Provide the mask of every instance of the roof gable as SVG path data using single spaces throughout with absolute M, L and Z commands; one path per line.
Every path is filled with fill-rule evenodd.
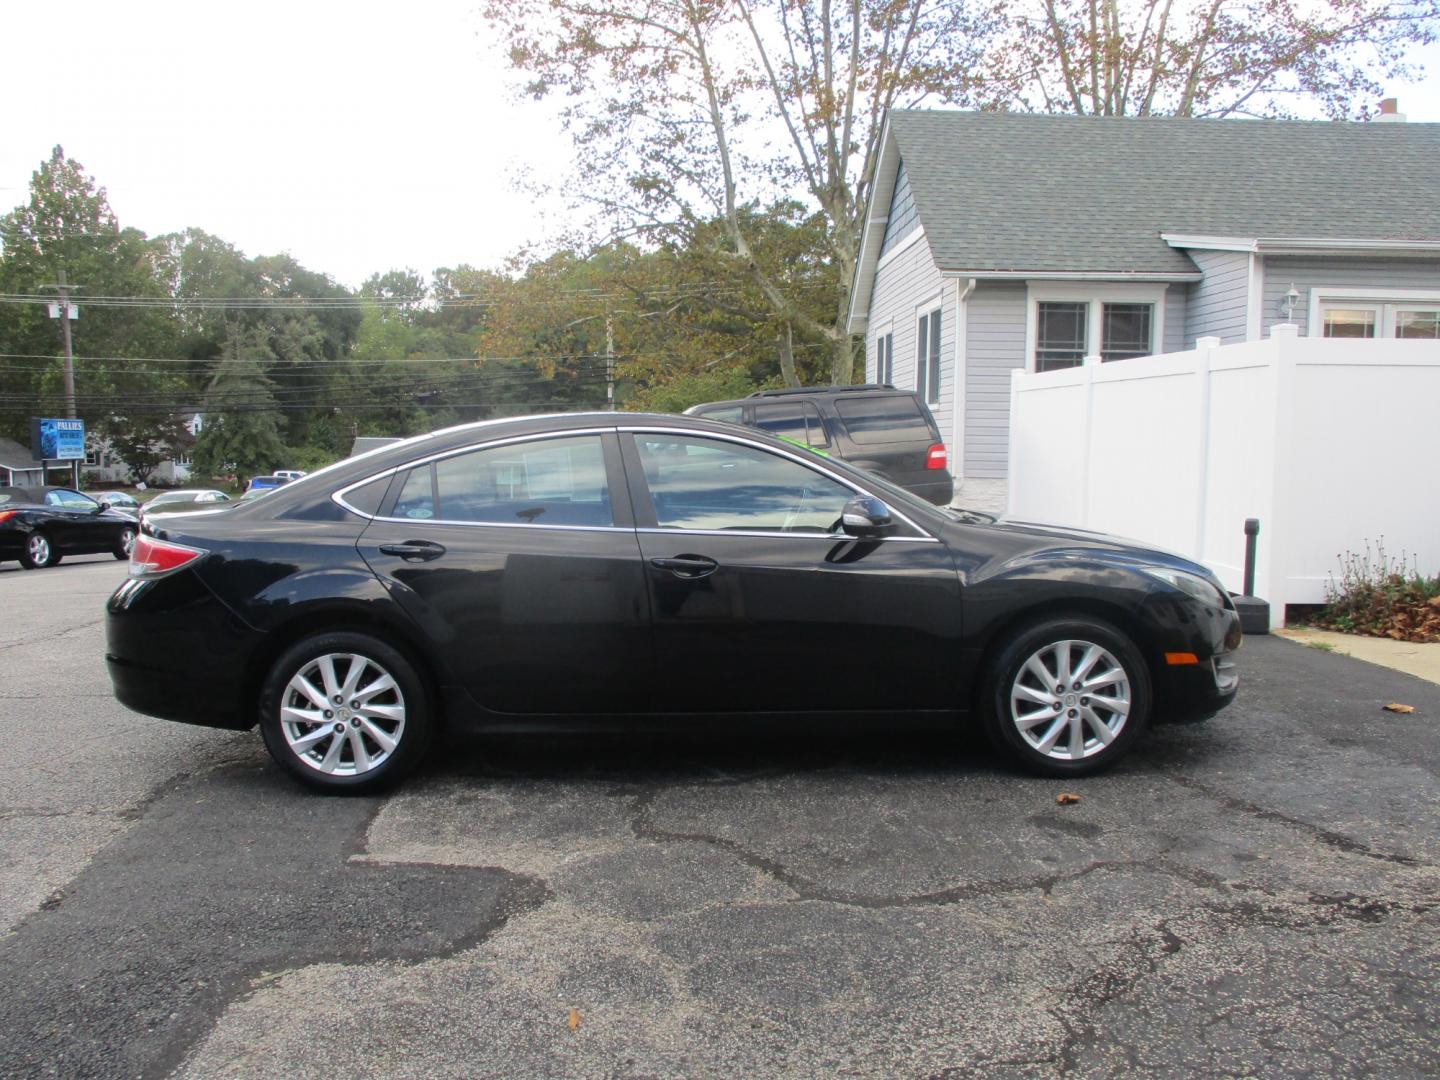
M 895 110 L 888 115 L 872 207 L 889 205 L 899 160 L 903 160 L 920 220 L 937 266 L 947 274 L 1068 274 L 1094 276 L 1194 276 L 1195 265 L 1161 234 L 1233 237 L 1303 237 L 1314 240 L 1440 241 L 1440 124 L 1072 117 L 1014 113 Z M 858 263 L 853 312 L 864 312 L 877 260 L 873 256 Z

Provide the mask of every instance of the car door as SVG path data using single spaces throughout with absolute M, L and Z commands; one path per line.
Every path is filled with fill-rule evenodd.
M 106 521 L 101 516 L 99 503 L 76 491 L 65 489 L 51 489 L 45 493 L 45 503 L 50 519 L 45 526 L 58 552 L 77 554 L 107 549 L 112 543 Z
M 359 551 L 396 600 L 419 625 L 442 664 L 483 708 L 504 713 L 598 713 L 635 711 L 653 675 L 648 604 L 636 537 L 613 430 L 505 440 L 417 462 L 397 473 L 376 516 L 360 536 Z
M 959 581 L 947 547 L 904 520 L 893 536 L 864 542 L 840 532 L 841 509 L 858 488 L 824 469 L 823 461 L 802 450 L 783 452 L 735 437 L 639 429 L 621 434 L 653 613 L 657 670 L 654 707 L 668 712 L 951 709 L 962 702 L 956 674 L 962 626 Z

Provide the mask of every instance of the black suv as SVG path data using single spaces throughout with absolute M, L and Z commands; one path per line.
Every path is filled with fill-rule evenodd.
M 685 413 L 755 427 L 782 438 L 805 445 L 869 471 L 938 505 L 947 506 L 954 496 L 953 481 L 947 469 L 947 453 L 934 417 L 916 392 L 885 385 L 866 384 L 758 391 L 741 400 L 696 404 Z

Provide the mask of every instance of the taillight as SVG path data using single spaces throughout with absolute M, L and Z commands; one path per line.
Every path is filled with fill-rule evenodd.
M 203 550 L 140 534 L 136 539 L 132 549 L 129 572 L 131 576 L 157 576 L 170 573 L 181 568 L 207 553 Z
M 15 510 L 9 510 L 7 511 L 0 511 L 0 523 L 4 523 L 16 515 L 19 512 Z
M 946 449 L 944 443 L 935 443 L 928 448 L 926 458 L 926 469 L 946 469 L 948 464 Z

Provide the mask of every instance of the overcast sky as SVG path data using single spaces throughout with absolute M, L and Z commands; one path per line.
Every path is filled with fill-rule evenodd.
M 569 145 L 547 107 L 511 104 L 503 61 L 490 46 L 474 0 L 412 0 L 402 3 L 247 0 L 244 4 L 113 2 L 5 5 L 0 20 L 7 48 L 0 70 L 0 211 L 26 201 L 30 175 L 58 142 L 105 188 L 121 223 L 155 235 L 195 225 L 254 255 L 290 251 L 301 263 L 354 287 L 372 273 L 409 266 L 424 273 L 462 263 L 494 269 L 525 243 L 544 245 L 566 226 L 564 207 L 516 191 L 516 177 L 564 178 Z M 1437 45 L 1426 56 L 1431 71 L 1423 84 L 1392 87 L 1411 121 L 1440 121 L 1440 49 Z

